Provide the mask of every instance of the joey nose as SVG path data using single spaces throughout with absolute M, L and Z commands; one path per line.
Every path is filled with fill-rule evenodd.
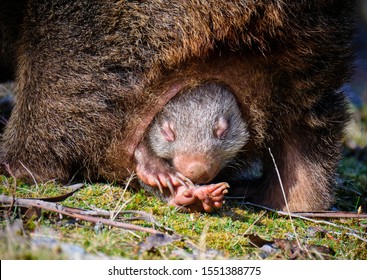
M 218 172 L 217 166 L 210 160 L 205 157 L 193 155 L 190 156 L 186 154 L 181 156 L 177 157 L 173 160 L 173 164 L 176 170 L 196 184 L 202 184 L 210 182 L 214 178 Z
M 211 180 L 210 175 L 207 169 L 207 166 L 200 162 L 190 162 L 184 169 L 184 173 L 183 175 L 189 178 L 190 178 L 190 180 L 196 183 L 205 183 Z

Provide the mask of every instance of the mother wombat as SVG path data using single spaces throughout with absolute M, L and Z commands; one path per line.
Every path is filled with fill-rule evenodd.
M 191 179 L 204 184 L 204 196 L 220 197 L 225 191 L 225 185 L 209 188 L 212 177 L 225 165 L 220 173 L 223 180 L 234 180 L 230 166 L 234 166 L 240 173 L 245 170 L 243 163 L 258 161 L 262 163 L 262 175 L 259 184 L 250 190 L 242 182 L 234 188 L 241 195 L 251 193 L 251 198 L 258 203 L 284 210 L 285 205 L 278 177 L 269 154 L 271 149 L 280 173 L 290 209 L 295 212 L 325 209 L 332 203 L 334 174 L 339 159 L 343 130 L 348 118 L 347 107 L 343 93 L 339 89 L 350 75 L 351 48 L 353 25 L 354 0 L 305 1 L 247 0 L 230 1 L 224 0 L 121 1 L 109 0 L 31 0 L 2 0 L 0 4 L 0 72 L 0 80 L 16 77 L 14 108 L 1 140 L 0 161 L 19 179 L 41 182 L 56 179 L 65 182 L 78 177 L 99 180 L 124 181 L 134 170 L 144 180 L 163 166 L 163 179 L 147 181 L 154 186 L 171 183 L 175 193 Z M 214 132 L 208 134 L 208 128 L 191 130 L 187 137 L 198 137 L 197 151 L 168 155 L 180 150 L 173 145 L 185 146 L 177 127 L 155 122 L 161 132 L 154 132 L 154 124 L 147 130 L 156 115 L 178 94 L 183 96 L 197 85 L 207 82 L 225 86 L 235 97 L 245 126 L 244 140 L 229 131 L 234 128 L 244 131 L 239 122 L 230 122 L 226 117 L 217 119 L 213 115 L 214 125 L 205 115 L 200 116 Z M 144 148 L 149 147 L 164 164 L 142 159 L 138 153 L 144 154 Z M 151 134 L 163 137 L 164 146 L 159 146 L 159 141 L 145 144 L 143 138 Z M 204 139 L 211 140 L 207 144 L 218 158 L 209 153 L 206 158 L 197 154 L 205 145 Z M 173 178 L 162 154 L 172 159 Z M 235 165 L 225 163 L 235 151 Z M 192 118 L 199 116 L 199 110 L 192 112 Z M 234 139 L 236 143 L 232 146 L 225 141 Z M 202 199 L 191 199 L 195 206 Z M 195 196 L 196 192 L 188 190 L 189 194 Z M 190 129 L 181 124 L 180 129 Z M 216 147 L 216 143 L 227 143 Z M 141 170 L 148 170 L 147 176 Z
M 224 190 L 228 188 L 226 184 L 220 184 L 197 187 L 193 187 L 187 179 L 196 184 L 205 184 L 211 182 L 223 168 L 233 160 L 248 140 L 249 135 L 236 100 L 232 93 L 226 86 L 213 83 L 205 83 L 183 91 L 173 98 L 168 103 L 157 115 L 149 126 L 145 140 L 141 142 L 135 152 L 135 156 L 138 176 L 146 185 L 159 187 L 162 192 L 162 187 L 169 187 L 173 195 L 168 201 L 175 205 L 190 205 L 190 210 L 195 204 L 195 209 L 200 208 L 202 202 L 201 210 L 209 211 L 213 208 L 218 208 L 222 205 Z M 181 185 L 173 188 L 177 184 Z

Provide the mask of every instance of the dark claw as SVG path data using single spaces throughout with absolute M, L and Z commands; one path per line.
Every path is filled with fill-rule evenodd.
M 175 194 L 175 192 L 171 183 L 168 179 L 166 182 L 169 189 L 173 197 Z
M 178 172 L 176 173 L 181 184 L 184 184 L 182 185 L 187 186 L 187 183 L 190 187 L 194 187 L 195 186 L 191 180 L 185 176 Z
M 157 185 L 161 194 L 163 194 L 163 191 L 162 186 L 157 178 L 156 180 L 155 178 L 155 182 Z

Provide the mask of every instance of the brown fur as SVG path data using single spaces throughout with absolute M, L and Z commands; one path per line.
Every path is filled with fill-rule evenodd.
M 332 199 L 331 187 L 335 168 L 338 160 L 342 131 L 347 119 L 345 100 L 339 89 L 349 76 L 352 0 L 306 1 L 222 1 L 120 1 L 78 0 L 69 2 L 56 0 L 34 0 L 27 4 L 16 41 L 16 62 L 6 68 L 16 67 L 17 84 L 14 109 L 3 137 L 1 152 L 2 163 L 7 163 L 14 174 L 23 180 L 31 177 L 22 165 L 27 167 L 38 181 L 53 179 L 67 181 L 77 173 L 93 179 L 123 180 L 133 169 L 133 154 L 146 129 L 157 112 L 180 90 L 207 81 L 227 84 L 237 97 L 250 133 L 250 140 L 243 153 L 238 156 L 239 163 L 260 159 L 263 165 L 263 177 L 260 185 L 252 189 L 239 185 L 235 193 L 251 193 L 254 200 L 276 208 L 284 208 L 284 202 L 280 194 L 278 181 L 267 148 L 271 148 L 278 165 L 292 210 L 314 210 L 328 207 Z M 7 46 L 0 45 L 0 53 L 11 52 Z

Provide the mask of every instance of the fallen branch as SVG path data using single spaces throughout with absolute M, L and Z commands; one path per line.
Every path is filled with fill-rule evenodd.
M 76 208 L 72 208 L 64 206 L 63 206 L 65 210 L 72 213 L 81 215 L 105 217 L 114 217 L 114 218 L 118 217 L 122 215 L 127 215 L 131 214 L 135 216 L 131 217 L 127 217 L 119 218 L 124 220 L 125 221 L 135 221 L 140 220 L 145 221 L 151 223 L 160 228 L 162 228 L 167 232 L 173 233 L 173 229 L 164 226 L 156 221 L 152 215 L 148 213 L 143 211 L 131 210 L 126 210 L 117 212 L 115 211 L 111 211 L 100 209 L 91 210 L 87 210 Z M 109 220 L 113 221 L 112 219 Z
M 367 219 L 367 214 L 365 213 L 360 213 L 341 211 L 317 211 L 315 212 L 291 212 L 292 217 L 297 217 L 301 216 L 305 218 L 320 218 L 341 219 L 345 218 L 362 219 Z M 276 210 L 262 205 L 252 203 L 248 201 L 243 201 L 242 204 L 248 205 L 278 213 L 279 215 L 284 216 L 289 216 L 289 213 L 285 211 Z M 228 196 L 224 197 L 228 200 L 228 199 L 239 200 L 244 200 L 244 198 L 242 197 L 233 197 Z
M 300 215 L 304 217 L 315 218 L 339 218 L 337 219 L 346 218 L 361 219 L 365 219 L 367 218 L 367 214 L 363 213 L 359 214 L 359 213 L 350 212 L 338 211 L 323 211 L 319 212 L 294 212 L 294 214 Z
M 84 214 L 90 210 L 85 210 L 66 207 L 56 203 L 50 202 L 45 201 L 37 199 L 28 199 L 12 197 L 4 195 L 0 195 L 0 203 L 4 204 L 8 204 L 12 206 L 24 207 L 29 208 L 34 207 L 36 208 L 54 212 L 67 216 L 81 220 L 90 222 L 96 224 L 100 223 L 101 224 L 112 226 L 120 228 L 127 230 L 147 232 L 153 234 L 164 234 L 159 231 L 152 228 L 148 228 L 136 225 L 115 221 L 108 219 Z M 131 210 L 127 212 L 132 213 Z M 141 210 L 139 213 L 141 214 Z
M 243 202 L 244 206 L 245 205 L 253 206 L 259 208 L 279 214 L 279 215 L 288 217 L 291 216 L 294 218 L 297 218 L 305 220 L 310 221 L 317 224 L 324 224 L 337 228 L 348 231 L 346 234 L 352 236 L 353 236 L 367 243 L 367 239 L 356 233 L 356 231 L 350 228 L 330 222 L 329 221 L 312 219 L 312 218 L 303 215 L 304 213 L 307 214 L 311 214 L 307 212 L 292 212 L 290 213 L 283 211 L 276 210 L 268 207 L 248 202 Z M 367 233 L 362 233 L 362 235 L 367 235 Z M 361 215 L 363 214 L 358 214 Z M 340 218 L 342 217 L 337 217 Z

